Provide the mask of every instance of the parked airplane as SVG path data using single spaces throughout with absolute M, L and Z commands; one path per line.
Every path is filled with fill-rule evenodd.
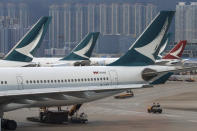
M 36 63 L 40 66 L 50 66 L 76 66 L 93 65 L 107 65 L 117 60 L 119 58 L 102 58 L 90 57 L 92 53 L 94 46 L 95 48 L 96 41 L 98 37 L 99 33 L 97 32 L 93 33 L 89 33 L 73 50 L 69 55 L 63 58 L 57 58 L 59 57 L 53 58 L 50 57 L 34 58 L 32 62 Z M 165 42 L 169 36 L 169 33 L 166 38 L 166 36 L 163 37 L 165 38 L 164 43 L 165 41 L 164 45 L 165 45 L 165 47 L 167 42 Z M 160 45 L 163 45 L 162 42 Z M 160 46 L 159 48 L 161 48 Z M 162 47 L 163 48 L 164 46 Z
M 94 47 L 95 47 L 96 41 L 98 37 L 99 33 L 97 32 L 93 33 L 89 33 L 78 45 L 78 46 L 73 49 L 69 55 L 63 58 L 55 57 L 52 58 L 50 57 L 34 58 L 32 62 L 37 63 L 38 65 L 43 67 L 44 66 L 48 67 L 57 66 L 76 66 L 93 65 L 107 65 L 117 60 L 119 58 L 103 58 L 91 57 L 92 52 Z M 161 50 L 164 49 L 165 49 L 165 47 L 168 42 L 168 40 L 169 34 L 166 36 L 164 36 L 164 44 L 161 43 L 162 47 L 159 48 L 162 48 L 159 53 L 161 53 Z M 89 52 L 86 54 L 89 54 L 86 56 L 82 55 L 87 53 L 86 52 Z M 78 53 L 79 54 L 74 53 L 77 51 L 77 52 L 81 52 L 80 54 Z M 87 47 L 91 48 L 90 49 L 89 51 Z M 81 48 L 78 48 L 79 47 Z
M 148 84 L 152 80 L 168 72 L 181 71 L 186 69 L 177 69 L 175 66 L 165 66 L 153 65 L 157 56 L 155 55 L 158 51 L 158 47 L 167 31 L 171 22 L 174 12 L 175 11 L 161 11 L 152 22 L 139 37 L 127 53 L 114 62 L 107 66 L 96 66 L 74 67 L 42 67 L 6 68 L 0 68 L 0 74 L 3 76 L 0 81 L 0 117 L 3 118 L 3 113 L 20 108 L 60 106 L 77 104 L 92 101 L 116 94 L 128 89 L 141 88 Z M 16 122 L 12 120 L 7 120 L 3 119 L 3 127 L 10 129 L 16 129 Z M 187 70 L 192 70 L 189 67 Z
M 33 64 L 34 63 L 31 63 L 34 54 L 36 49 L 39 47 L 43 39 L 46 32 L 51 18 L 49 17 L 43 17 L 38 20 L 38 21 L 25 35 L 8 53 L 1 61 L 0 59 L 0 67 L 14 67 L 29 66 Z
M 184 60 L 181 60 L 181 57 L 187 42 L 186 40 L 181 41 L 176 45 L 175 46 L 171 51 L 164 56 L 159 55 L 164 51 L 164 50 L 167 44 L 168 40 L 169 39 L 167 39 L 164 45 L 161 47 L 157 58 L 161 58 L 162 59 L 157 59 L 155 64 L 160 65 L 173 65 L 180 64 L 180 65 L 182 64 Z M 94 65 L 106 65 L 111 63 L 117 60 L 119 58 L 98 58 L 92 57 L 94 58 L 90 58 L 91 64 Z
M 182 54 L 187 42 L 188 41 L 185 40 L 181 41 L 177 44 L 175 46 L 171 51 L 164 56 L 163 56 L 161 60 L 156 60 L 156 64 L 161 65 L 183 65 L 186 60 L 187 59 L 183 59 L 183 61 L 181 58 Z M 171 75 L 174 75 L 172 74 L 174 73 L 170 72 L 168 73 L 167 73 L 158 78 L 151 82 L 151 84 L 155 85 L 158 84 L 163 84 L 169 79 Z
M 40 66 L 79 66 L 90 65 L 90 63 L 89 59 L 92 54 L 94 48 L 98 37 L 99 36 L 99 32 L 92 32 L 88 34 L 87 34 L 81 42 L 73 49 L 69 55 L 63 58 L 49 58 L 45 57 L 41 58 L 34 58 L 32 62 L 35 63 L 36 63 Z
M 159 58 L 156 62 L 156 64 L 161 65 L 170 65 L 183 64 L 184 60 L 181 59 L 181 57 L 187 42 L 186 40 L 183 40 L 181 41 L 177 44 L 175 46 L 172 50 L 160 59 Z

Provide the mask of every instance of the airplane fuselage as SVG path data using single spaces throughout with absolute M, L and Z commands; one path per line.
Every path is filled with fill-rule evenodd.
M 80 62 L 83 60 L 76 61 L 72 60 L 74 61 L 60 60 L 62 58 L 55 57 L 57 58 L 50 58 L 44 57 L 46 58 L 34 58 L 32 62 L 35 63 L 36 63 L 43 67 L 47 67 L 62 66 L 73 66 L 75 62 Z M 119 58 L 103 58 L 91 57 L 90 60 L 90 65 L 103 66 L 110 64 L 117 60 Z M 156 60 L 156 65 L 165 65 L 170 66 L 174 65 L 181 64 L 181 60 L 177 59 L 159 59 L 161 60 Z
M 36 65 L 34 63 L 30 62 L 26 62 L 14 61 L 4 60 L 0 60 L 0 68 L 3 67 L 22 67 L 32 65 Z
M 96 66 L 88 67 L 39 67 L 33 68 L 35 67 L 25 68 L 27 67 L 19 68 L 0 68 L 1 79 L 0 82 L 0 93 L 8 91 L 21 91 L 32 90 L 32 94 L 34 89 L 37 90 L 48 90 L 55 89 L 59 90 L 64 89 L 80 88 L 84 88 L 85 87 L 89 89 L 93 86 L 97 86 L 98 88 L 102 89 L 102 87 L 111 87 L 122 86 L 136 84 L 144 84 L 148 83 L 142 76 L 142 72 L 147 68 L 153 69 L 157 71 L 163 71 L 176 68 L 174 67 L 155 66 L 129 67 L 124 67 Z M 4 112 L 14 110 L 19 108 L 32 107 L 53 106 L 57 106 L 70 105 L 74 104 L 87 102 L 103 98 L 121 92 L 121 90 L 113 91 L 109 91 L 95 92 L 92 91 L 80 94 L 80 93 L 76 96 L 72 96 L 64 94 L 67 97 L 60 99 L 58 94 L 54 96 L 49 95 L 49 96 L 45 95 L 42 97 L 28 99 L 25 97 L 21 100 L 17 100 L 17 97 L 10 103 L 6 105 L 1 108 Z

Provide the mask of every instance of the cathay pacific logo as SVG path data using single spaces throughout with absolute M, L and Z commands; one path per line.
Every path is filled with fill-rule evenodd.
M 168 38 L 165 42 L 165 43 L 161 48 L 159 52 L 159 55 L 158 55 L 161 59 L 162 57 L 161 55 L 162 53 L 165 49 L 167 44 L 168 44 Z
M 156 52 L 159 46 L 159 45 L 161 42 L 164 36 L 167 29 L 168 23 L 168 18 L 167 18 L 164 25 L 161 30 L 160 32 L 154 40 L 148 44 L 142 47 L 136 48 L 135 49 L 136 51 L 140 53 L 154 61 L 155 61 L 154 53 Z
M 178 56 L 180 53 L 183 47 L 183 44 L 181 44 L 181 47 L 177 50 L 169 54 L 179 59 L 181 57 Z
M 89 50 L 90 49 L 93 42 L 93 36 L 92 36 L 89 41 L 87 45 L 83 48 L 77 51 L 73 52 L 74 53 L 77 55 L 78 55 L 85 58 L 89 59 L 90 58 L 85 55 Z
M 35 48 L 38 44 L 40 40 L 43 33 L 44 25 L 43 25 L 35 39 L 30 43 L 25 46 L 21 48 L 16 48 L 15 50 L 20 53 L 29 57 L 33 58 L 32 54 L 30 53 L 34 48 L 35 50 Z

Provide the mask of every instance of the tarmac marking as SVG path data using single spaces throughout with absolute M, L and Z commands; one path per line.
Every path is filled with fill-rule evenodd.
M 112 114 L 116 114 L 125 115 L 138 114 L 147 115 L 147 113 L 145 112 L 131 111 L 120 109 L 115 108 L 117 109 L 114 108 L 112 109 L 107 108 L 97 107 L 98 108 L 94 108 L 94 112 L 89 113 L 91 112 L 87 113 L 90 114 L 94 113 L 93 114 L 96 112 L 102 112 L 103 115 L 103 113 Z
M 163 115 L 163 116 L 172 117 L 177 117 L 175 118 L 181 117 L 183 116 L 176 115 L 164 114 Z
M 197 120 L 188 120 L 188 121 L 197 123 Z

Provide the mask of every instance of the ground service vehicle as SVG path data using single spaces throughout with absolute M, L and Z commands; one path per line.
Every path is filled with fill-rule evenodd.
M 126 93 L 115 96 L 113 97 L 116 99 L 122 99 L 132 97 L 134 96 L 134 94 L 131 90 L 127 90 Z
M 162 109 L 160 105 L 160 104 L 155 105 L 154 103 L 153 105 L 148 107 L 147 111 L 149 112 L 147 113 L 162 113 Z

